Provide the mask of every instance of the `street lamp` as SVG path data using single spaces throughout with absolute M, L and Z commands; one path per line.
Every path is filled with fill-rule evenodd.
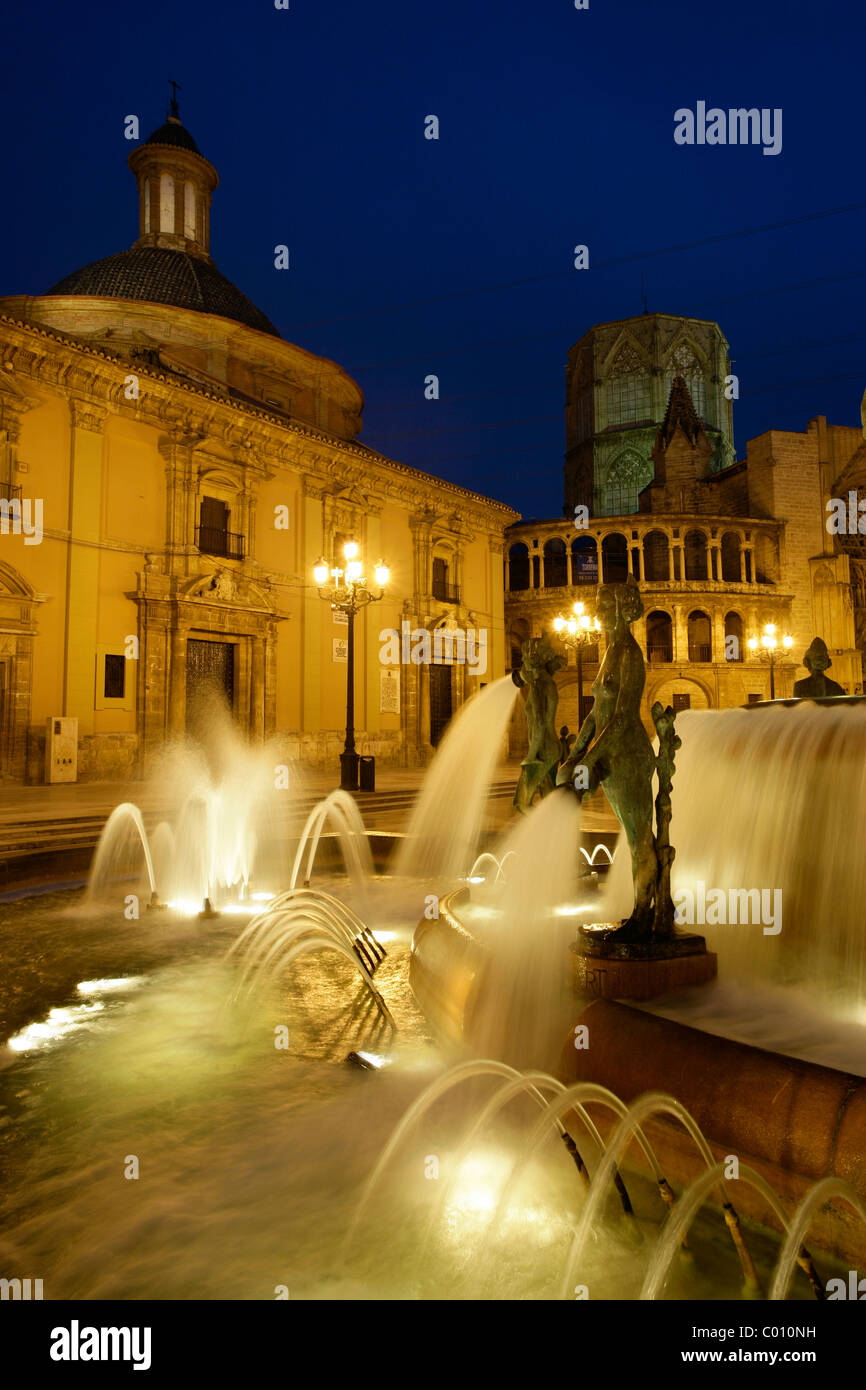
M 329 602 L 332 610 L 346 614 L 348 625 L 347 663 L 346 730 L 344 749 L 340 756 L 341 768 L 341 789 L 358 790 L 359 757 L 355 748 L 354 723 L 354 615 L 368 604 L 382 599 L 389 579 L 389 569 L 381 559 L 374 570 L 378 593 L 369 591 L 357 542 L 347 541 L 342 548 L 346 568 L 330 567 L 324 557 L 313 567 L 313 578 L 321 598 Z
M 767 623 L 764 627 L 760 637 L 752 636 L 748 638 L 747 645 L 751 653 L 760 659 L 768 662 L 770 671 L 770 696 L 771 700 L 775 699 L 775 675 L 776 653 L 780 645 L 785 650 L 789 650 L 793 644 L 793 637 L 786 633 L 779 637 L 775 623 Z
M 556 616 L 553 621 L 554 629 L 566 646 L 574 649 L 576 653 L 578 676 L 578 724 L 582 725 L 583 677 L 583 649 L 588 643 L 597 641 L 600 625 L 598 617 L 592 620 L 579 600 L 573 604 L 572 614 L 568 617 Z

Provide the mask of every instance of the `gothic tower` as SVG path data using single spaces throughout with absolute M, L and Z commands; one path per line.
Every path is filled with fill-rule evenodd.
M 638 511 L 638 495 L 654 478 L 653 454 L 658 426 L 663 423 L 675 377 L 680 376 L 687 387 L 697 416 L 701 419 L 710 447 L 709 472 L 716 473 L 734 460 L 732 404 L 725 394 L 730 368 L 727 343 L 717 323 L 699 319 L 645 313 L 637 317 L 597 325 L 582 336 L 569 352 L 566 371 L 566 398 L 565 515 L 570 515 L 577 502 L 587 506 L 593 516 L 624 515 Z

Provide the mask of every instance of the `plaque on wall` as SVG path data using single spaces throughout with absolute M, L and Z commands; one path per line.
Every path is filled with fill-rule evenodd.
M 391 713 L 400 714 L 400 676 L 399 669 L 385 669 L 380 672 L 380 713 Z
M 339 663 L 347 663 L 348 659 L 348 638 L 332 638 L 332 661 Z

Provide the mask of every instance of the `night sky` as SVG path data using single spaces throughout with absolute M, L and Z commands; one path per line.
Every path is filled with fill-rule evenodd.
M 123 132 L 125 115 L 138 114 L 143 139 L 165 118 L 169 77 L 180 82 L 180 117 L 221 176 L 212 211 L 212 253 L 220 269 L 266 312 L 286 338 L 337 361 L 359 380 L 366 397 L 363 441 L 391 456 L 509 503 L 529 517 L 562 514 L 564 362 L 570 345 L 595 323 L 640 313 L 642 271 L 649 310 L 718 320 L 729 342 L 741 388 L 734 414 L 738 457 L 749 438 L 769 428 L 802 429 L 814 415 L 854 426 L 866 378 L 866 188 L 863 176 L 864 23 L 861 5 L 760 0 L 680 5 L 594 0 L 580 13 L 569 0 L 328 3 L 324 0 L 293 0 L 287 12 L 266 1 L 83 6 L 47 0 L 4 15 L 5 206 L 0 225 L 0 293 L 41 293 L 72 269 L 127 247 L 137 237 L 137 197 Z M 673 142 L 674 110 L 707 106 L 783 108 L 783 149 L 775 158 L 754 147 L 680 147 Z M 589 244 L 590 271 L 572 269 L 574 244 Z M 424 400 L 424 377 L 439 374 L 441 400 Z M 273 247 L 288 243 L 292 268 L 276 271 Z M 439 142 L 423 138 L 428 114 L 440 117 Z

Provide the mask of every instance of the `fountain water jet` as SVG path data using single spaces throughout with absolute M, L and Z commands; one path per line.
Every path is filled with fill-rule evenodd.
M 431 1083 L 409 1108 L 393 1131 L 382 1150 L 374 1168 L 365 1184 L 344 1240 L 342 1251 L 343 1261 L 347 1259 L 358 1228 L 381 1177 L 406 1134 L 412 1127 L 435 1102 L 454 1088 L 476 1077 L 492 1075 L 514 1079 L 521 1075 L 516 1069 L 493 1059 L 483 1059 L 459 1064 Z
M 249 957 L 239 985 L 239 989 L 250 975 L 264 970 L 270 960 L 289 936 L 313 928 L 328 932 L 352 949 L 372 975 L 386 953 L 371 931 L 352 909 L 327 893 L 310 889 L 296 889 L 280 895 L 266 910 L 253 918 L 227 953 L 226 960 L 237 952 L 247 952 Z
M 91 905 L 99 900 L 111 880 L 112 870 L 116 869 L 121 850 L 128 840 L 130 829 L 134 832 L 143 853 L 149 889 L 152 899 L 156 892 L 156 882 L 150 845 L 140 809 L 132 803 L 123 802 L 113 810 L 102 831 L 94 856 L 89 878 L 86 901 Z
M 825 1203 L 834 1198 L 844 1201 L 855 1213 L 861 1222 L 866 1226 L 866 1209 L 848 1183 L 836 1177 L 828 1177 L 819 1182 L 805 1195 L 791 1222 L 777 1264 L 774 1279 L 768 1296 L 770 1300 L 781 1300 L 785 1298 L 795 1264 L 802 1266 L 802 1241 L 807 1232 L 813 1216 Z
M 727 1165 L 723 1160 L 711 1166 L 686 1189 L 668 1218 L 653 1256 L 640 1293 L 640 1300 L 657 1300 L 661 1294 L 675 1251 L 684 1241 L 691 1223 L 711 1190 L 724 1178 Z M 791 1228 L 785 1211 L 768 1182 L 758 1172 L 747 1165 L 739 1164 L 738 1180 L 750 1185 L 764 1197 L 788 1236 Z M 807 1274 L 817 1297 L 823 1298 L 823 1290 L 807 1252 L 797 1246 L 796 1261 Z M 759 1292 L 758 1285 L 747 1281 L 746 1293 L 751 1296 Z
M 335 829 L 348 873 L 355 886 L 362 894 L 366 894 L 367 881 L 373 872 L 373 861 L 361 813 L 352 796 L 346 791 L 337 788 L 312 809 L 303 828 L 290 875 L 290 891 L 296 887 L 305 848 L 310 844 L 303 886 L 309 886 L 323 828 L 326 822 L 330 820 Z
M 509 675 L 493 682 L 467 701 L 448 727 L 426 776 L 396 858 L 395 872 L 402 876 L 422 878 L 437 877 L 450 882 L 464 874 L 477 849 L 489 787 L 494 777 L 497 763 L 503 752 L 504 742 L 517 691 Z

